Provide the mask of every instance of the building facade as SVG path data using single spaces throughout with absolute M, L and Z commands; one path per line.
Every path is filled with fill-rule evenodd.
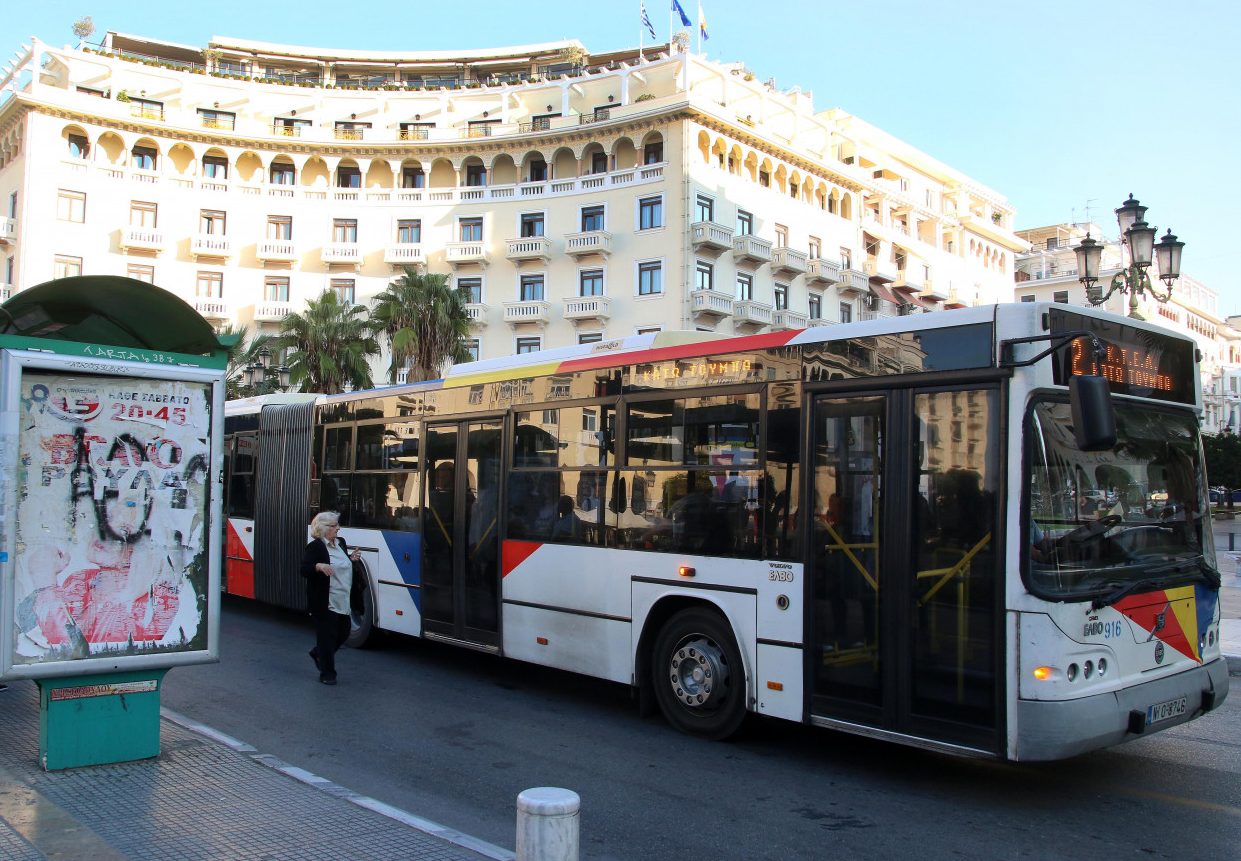
M 1013 210 L 1002 196 L 876 128 L 838 110 L 816 111 L 810 94 L 760 83 L 749 70 L 671 48 L 589 55 L 577 41 L 479 51 L 399 53 L 329 51 L 218 37 L 203 49 L 110 32 L 98 47 L 54 48 L 32 39 L 0 82 L 0 289 L 6 294 L 64 275 L 127 274 L 177 293 L 213 322 L 275 332 L 283 316 L 327 289 L 364 304 L 409 265 L 445 274 L 469 291 L 473 349 L 481 359 L 665 328 L 747 333 L 1011 299 L 1015 253 L 1027 247 L 1012 231 Z
M 1138 312 L 1146 319 L 1192 337 L 1200 349 L 1203 398 L 1203 431 L 1209 433 L 1241 430 L 1241 326 L 1241 318 L 1220 316 L 1218 293 L 1183 273 L 1173 286 L 1171 301 L 1163 304 L 1147 294 L 1139 298 Z M 1067 304 L 1088 305 L 1086 290 L 1080 283 L 1075 250 L 1087 235 L 1104 243 L 1099 283 L 1105 289 L 1126 262 L 1120 242 L 1106 237 L 1097 223 L 1071 223 L 1045 226 L 1017 231 L 1017 235 L 1028 243 L 1030 250 L 1016 255 L 1015 298 L 1019 301 L 1053 301 Z M 1117 292 L 1102 307 L 1120 315 L 1130 314 L 1130 295 Z M 1152 264 L 1150 276 L 1160 290 L 1166 289 L 1157 279 L 1157 262 Z

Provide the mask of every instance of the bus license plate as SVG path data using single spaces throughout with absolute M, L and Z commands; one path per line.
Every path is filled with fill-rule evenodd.
M 1183 715 L 1187 709 L 1187 697 L 1183 697 L 1155 704 L 1148 707 L 1146 724 L 1150 725 Z

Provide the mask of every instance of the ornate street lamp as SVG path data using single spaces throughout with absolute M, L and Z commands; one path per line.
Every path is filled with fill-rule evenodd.
M 268 349 L 262 348 L 256 355 L 257 360 L 243 369 L 243 381 L 246 388 L 251 389 L 251 394 L 255 395 L 287 391 L 290 386 L 290 369 L 283 364 L 275 368 L 271 368 L 272 354 Z
M 1098 284 L 1103 245 L 1090 237 L 1089 233 L 1079 246 L 1074 249 L 1078 261 L 1079 280 L 1086 289 L 1088 300 L 1094 305 L 1101 305 L 1117 292 L 1130 294 L 1129 317 L 1143 319 L 1139 309 L 1139 296 L 1149 292 L 1157 301 L 1165 303 L 1170 300 L 1174 282 L 1179 278 L 1181 253 L 1185 244 L 1168 230 L 1156 246 L 1155 240 L 1157 229 L 1146 222 L 1144 217 L 1147 209 L 1130 194 L 1128 200 L 1115 210 L 1123 248 L 1128 248 L 1129 264 L 1113 276 L 1106 292 Z M 1160 278 L 1168 289 L 1162 293 L 1153 286 L 1147 271 L 1156 256 L 1159 264 Z

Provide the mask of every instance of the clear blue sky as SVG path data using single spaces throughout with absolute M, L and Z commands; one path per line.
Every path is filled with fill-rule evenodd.
M 1241 112 L 1238 108 L 1241 8 L 1229 0 L 1129 0 L 1050 0 L 1034 4 L 987 0 L 870 0 L 765 0 L 703 0 L 711 38 L 703 46 L 712 59 L 743 62 L 761 78 L 813 90 L 816 108 L 841 107 L 1003 193 L 1018 210 L 1018 228 L 1087 218 L 1087 213 L 1114 235 L 1113 211 L 1131 191 L 1150 208 L 1147 220 L 1187 241 L 1183 269 L 1219 293 L 1221 313 L 1241 313 L 1241 290 L 1225 262 L 1239 247 L 1227 238 L 1241 230 Z M 56 45 L 74 42 L 70 24 L 82 15 L 92 15 L 98 33 L 115 30 L 197 45 L 217 35 L 321 47 L 400 50 L 477 48 L 577 38 L 594 51 L 637 45 L 639 0 L 584 4 L 577 0 L 542 0 L 535 4 L 479 0 L 465 4 L 398 2 L 269 4 L 216 0 L 211 4 L 5 0 L 0 55 L 5 61 L 31 34 Z M 647 0 L 648 12 L 661 40 L 668 38 L 668 0 Z M 681 0 L 691 19 L 696 17 L 696 0 Z

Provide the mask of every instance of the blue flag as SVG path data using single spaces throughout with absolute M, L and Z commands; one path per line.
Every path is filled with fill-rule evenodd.
M 640 3 L 641 19 L 641 23 L 649 33 L 652 39 L 657 38 L 655 31 L 647 13 L 644 0 Z
M 683 26 L 687 27 L 691 27 L 692 25 L 691 21 L 677 0 L 672 0 L 672 11 L 678 14 Z

